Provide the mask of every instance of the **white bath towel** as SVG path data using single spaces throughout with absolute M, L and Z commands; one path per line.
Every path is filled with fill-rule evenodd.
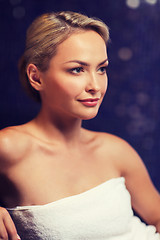
M 45 205 L 35 206 L 17 207 L 13 209 L 8 209 L 16 225 L 19 234 L 22 240 L 81 240 L 79 239 L 86 240 L 160 240 L 160 234 L 156 233 L 156 229 L 152 226 L 147 226 L 143 223 L 137 217 L 133 216 L 133 212 L 131 206 L 130 195 L 125 186 L 125 179 L 122 177 L 118 178 L 114 178 L 91 189 L 83 193 L 62 199 Z

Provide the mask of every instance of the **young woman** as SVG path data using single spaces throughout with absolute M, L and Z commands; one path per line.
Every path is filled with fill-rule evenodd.
M 53 239 L 83 239 L 138 240 L 156 240 L 160 238 L 160 197 L 152 183 L 145 167 L 140 158 L 133 148 L 123 140 L 110 134 L 90 131 L 82 128 L 82 120 L 90 119 L 96 116 L 107 88 L 107 75 L 106 70 L 108 63 L 108 59 L 106 47 L 109 37 L 108 28 L 102 21 L 69 11 L 45 14 L 36 19 L 28 29 L 25 51 L 19 65 L 21 81 L 31 96 L 41 102 L 41 109 L 37 117 L 28 123 L 3 129 L 0 133 L 0 198 L 1 202 L 0 215 L 0 238 L 14 240 L 18 239 L 17 232 L 23 240 L 40 239 L 46 240 Z M 148 225 L 146 225 L 133 215 L 132 207 L 136 210 Z

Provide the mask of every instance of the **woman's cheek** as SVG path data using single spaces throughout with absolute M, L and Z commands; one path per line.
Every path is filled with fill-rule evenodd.
M 106 77 L 103 82 L 101 89 L 101 92 L 103 96 L 104 96 L 107 90 L 108 86 L 108 78 Z
M 82 81 L 79 79 L 74 79 L 74 81 L 67 81 L 67 85 L 64 85 L 63 83 L 63 87 L 64 91 L 70 95 L 74 95 L 73 96 L 80 94 L 85 90 L 85 86 L 84 81 Z

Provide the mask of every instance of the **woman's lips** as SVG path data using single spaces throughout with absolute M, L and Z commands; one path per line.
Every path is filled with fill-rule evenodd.
M 87 99 L 79 100 L 82 104 L 89 107 L 93 107 L 96 106 L 99 100 L 99 98 L 89 98 Z

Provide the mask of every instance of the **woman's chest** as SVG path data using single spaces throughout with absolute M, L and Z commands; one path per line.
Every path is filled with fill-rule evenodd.
M 15 203 L 15 205 L 30 205 L 45 204 L 49 202 L 55 201 L 63 198 L 81 193 L 98 185 L 107 180 L 115 177 L 119 177 L 120 175 L 113 163 L 112 165 L 110 160 L 105 166 L 102 160 L 92 156 L 80 154 L 78 156 L 75 154 L 62 154 L 47 155 L 43 159 L 43 154 L 36 156 L 33 158 L 27 159 L 16 166 L 9 171 L 7 176 L 10 183 L 8 191 L 13 193 L 5 199 L 9 205 L 10 204 L 7 199 L 10 199 L 10 202 Z

